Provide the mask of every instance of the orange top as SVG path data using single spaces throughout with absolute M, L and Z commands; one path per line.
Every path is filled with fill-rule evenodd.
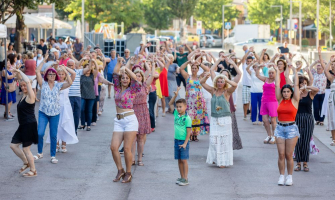
M 293 122 L 295 121 L 296 113 L 297 115 L 297 110 L 294 106 L 291 101 L 291 99 L 287 100 L 282 100 L 278 107 L 277 111 L 278 113 L 278 121 L 282 121 Z

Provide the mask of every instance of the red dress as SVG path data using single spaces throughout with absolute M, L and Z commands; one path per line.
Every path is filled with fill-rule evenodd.
M 159 76 L 159 78 L 162 94 L 163 96 L 168 97 L 169 95 L 168 86 L 167 75 L 167 71 L 165 67 L 164 67 L 162 71 Z
M 147 87 L 146 88 L 146 83 L 144 82 L 141 87 L 141 89 L 140 91 L 136 93 L 136 97 L 134 99 L 133 104 L 133 108 L 139 124 L 138 134 L 150 134 L 151 132 L 151 128 L 149 111 L 147 105 L 147 101 L 146 103 L 148 93 L 149 91 Z

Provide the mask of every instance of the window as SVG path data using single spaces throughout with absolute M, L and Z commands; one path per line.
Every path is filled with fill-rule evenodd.
M 211 36 L 215 39 L 221 39 L 221 38 L 215 35 Z

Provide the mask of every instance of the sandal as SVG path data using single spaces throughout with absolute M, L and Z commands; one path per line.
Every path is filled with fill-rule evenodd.
M 60 152 L 60 146 L 58 144 L 56 147 L 56 153 L 59 152 Z
M 321 123 L 318 121 L 317 120 L 315 124 L 318 125 Z
M 36 170 L 34 171 L 30 170 L 30 171 L 24 174 L 23 173 L 23 177 L 33 177 L 37 176 L 37 171 Z
M 19 171 L 19 173 L 21 173 L 25 171 L 26 169 L 30 167 L 28 162 L 26 165 L 24 162 L 24 165 L 22 167 Z
M 299 162 L 294 169 L 294 171 L 301 171 L 301 164 Z
M 200 140 L 196 138 L 198 137 L 197 136 L 193 136 L 193 141 L 198 142 Z
M 56 164 L 58 163 L 58 161 L 55 157 L 51 157 L 51 163 Z
M 61 148 L 63 149 L 59 150 L 63 153 L 66 153 L 67 152 L 66 145 L 62 145 Z
M 332 144 L 331 142 L 330 146 L 335 146 L 335 140 L 332 140 Z
M 144 166 L 143 162 L 142 161 L 138 161 L 138 166 Z
M 124 179 L 125 175 L 125 172 L 123 168 L 120 170 L 118 170 L 118 172 L 114 180 L 113 181 L 113 182 L 117 182 L 120 181 L 121 177 L 122 178 Z
M 320 126 L 324 126 L 324 122 L 320 122 L 319 124 Z
M 79 129 L 85 129 L 86 126 L 84 125 L 83 127 L 82 125 L 77 128 Z
M 39 154 L 38 152 L 38 154 L 34 156 L 34 160 L 38 160 L 43 158 L 43 153 Z
M 193 138 L 193 136 L 191 134 L 189 141 L 194 141 Z
M 126 171 L 125 176 L 123 179 L 122 183 L 127 183 L 131 182 L 132 177 L 131 172 L 127 172 Z
M 133 161 L 132 164 L 132 166 L 135 165 L 135 161 Z
M 86 130 L 88 131 L 91 131 L 91 128 L 89 127 L 88 126 Z
M 309 172 L 309 168 L 307 164 L 308 163 L 304 164 L 303 165 L 304 170 L 303 168 L 304 172 Z

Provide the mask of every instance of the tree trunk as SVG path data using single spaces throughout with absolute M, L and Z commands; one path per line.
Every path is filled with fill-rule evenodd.
M 21 53 L 21 38 L 24 32 L 25 25 L 24 22 L 24 18 L 22 12 L 23 14 L 23 8 L 16 11 L 17 20 L 16 18 L 16 26 L 15 43 L 14 48 L 17 53 Z
M 186 35 L 187 35 L 186 19 L 179 19 L 180 29 L 180 40 L 182 44 L 183 44 L 187 43 L 187 39 Z

